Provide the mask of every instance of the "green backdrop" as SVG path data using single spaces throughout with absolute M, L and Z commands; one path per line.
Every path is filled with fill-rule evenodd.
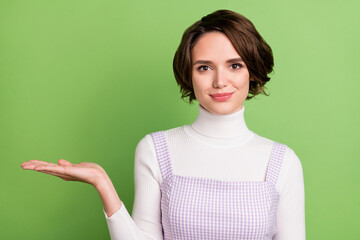
M 214 1 L 172 1 L 71 0 L 54 1 L 0 0 L 0 136 L 1 158 L 0 239 L 110 239 L 99 196 L 91 186 L 83 183 L 67 182 L 52 176 L 20 169 L 21 162 L 33 159 L 55 162 L 61 158 L 74 162 L 88 161 L 100 164 L 109 174 L 121 199 L 131 212 L 134 195 L 133 172 L 135 146 L 148 133 L 191 123 L 197 115 L 197 102 L 191 106 L 182 101 L 172 71 L 172 59 L 184 30 L 203 16 L 218 9 L 229 9 L 241 13 L 250 19 L 273 49 L 275 61 L 275 71 L 267 87 L 270 97 L 260 96 L 245 103 L 246 108 L 245 117 L 249 129 L 263 136 L 286 144 L 294 150 L 302 162 L 305 182 L 307 239 L 357 239 L 360 234 L 359 221 L 359 188 L 360 178 L 358 173 L 360 156 L 359 65 L 359 1 L 290 1 L 286 0 L 266 1 Z

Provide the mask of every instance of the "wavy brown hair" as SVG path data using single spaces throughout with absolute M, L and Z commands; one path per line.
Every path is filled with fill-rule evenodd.
M 196 98 L 194 92 L 192 82 L 192 70 L 191 51 L 200 36 L 206 33 L 214 31 L 218 31 L 225 34 L 229 39 L 238 53 L 244 61 L 248 69 L 251 79 L 249 89 L 249 93 L 246 100 L 253 98 L 255 95 L 260 94 L 268 95 L 265 91 L 265 85 L 271 78 L 267 75 L 272 72 L 274 63 L 272 50 L 262 37 L 258 32 L 252 22 L 241 14 L 228 10 L 217 10 L 198 21 L 185 30 L 182 39 L 173 59 L 173 70 L 177 83 L 180 87 L 180 91 L 184 100 L 188 97 L 190 103 Z

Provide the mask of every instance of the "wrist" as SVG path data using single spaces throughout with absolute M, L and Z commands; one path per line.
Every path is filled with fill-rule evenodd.
M 104 188 L 108 188 L 109 185 L 113 185 L 112 184 L 109 178 L 106 173 L 99 172 L 94 178 L 94 180 L 92 184 L 98 191 Z
M 122 204 L 122 202 L 117 194 L 117 193 L 109 177 L 106 174 L 106 177 L 102 177 L 97 180 L 93 185 L 96 189 L 102 201 L 104 208 L 105 211 L 108 217 L 109 217 L 121 208 Z

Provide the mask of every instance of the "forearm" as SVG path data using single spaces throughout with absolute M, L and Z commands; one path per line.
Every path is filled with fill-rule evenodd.
M 126 205 L 121 202 L 107 174 L 103 173 L 100 177 L 101 181 L 96 180 L 96 187 L 103 202 L 105 215 L 110 235 L 112 240 L 116 240 L 135 239 L 139 240 L 158 239 L 163 239 L 163 232 L 161 220 L 161 211 L 160 206 L 161 194 L 160 187 L 161 174 L 158 166 L 154 148 L 149 147 L 153 140 L 149 134 L 138 143 L 135 154 L 134 174 L 135 192 L 135 196 L 132 214 L 132 217 L 126 209 Z
M 104 210 L 109 218 L 111 216 L 122 207 L 122 203 L 109 177 L 106 176 L 98 180 L 94 185 L 95 189 L 97 190 L 102 201 L 104 208 Z

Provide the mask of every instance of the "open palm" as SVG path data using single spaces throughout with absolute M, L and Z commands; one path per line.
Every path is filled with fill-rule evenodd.
M 97 180 L 102 177 L 106 176 L 106 172 L 102 167 L 97 164 L 89 162 L 83 162 L 76 164 L 71 164 L 70 162 L 63 159 L 59 159 L 57 164 L 44 161 L 36 160 L 32 160 L 22 163 L 21 167 L 26 170 L 33 170 L 56 176 L 66 181 L 78 181 L 88 183 L 94 185 Z

